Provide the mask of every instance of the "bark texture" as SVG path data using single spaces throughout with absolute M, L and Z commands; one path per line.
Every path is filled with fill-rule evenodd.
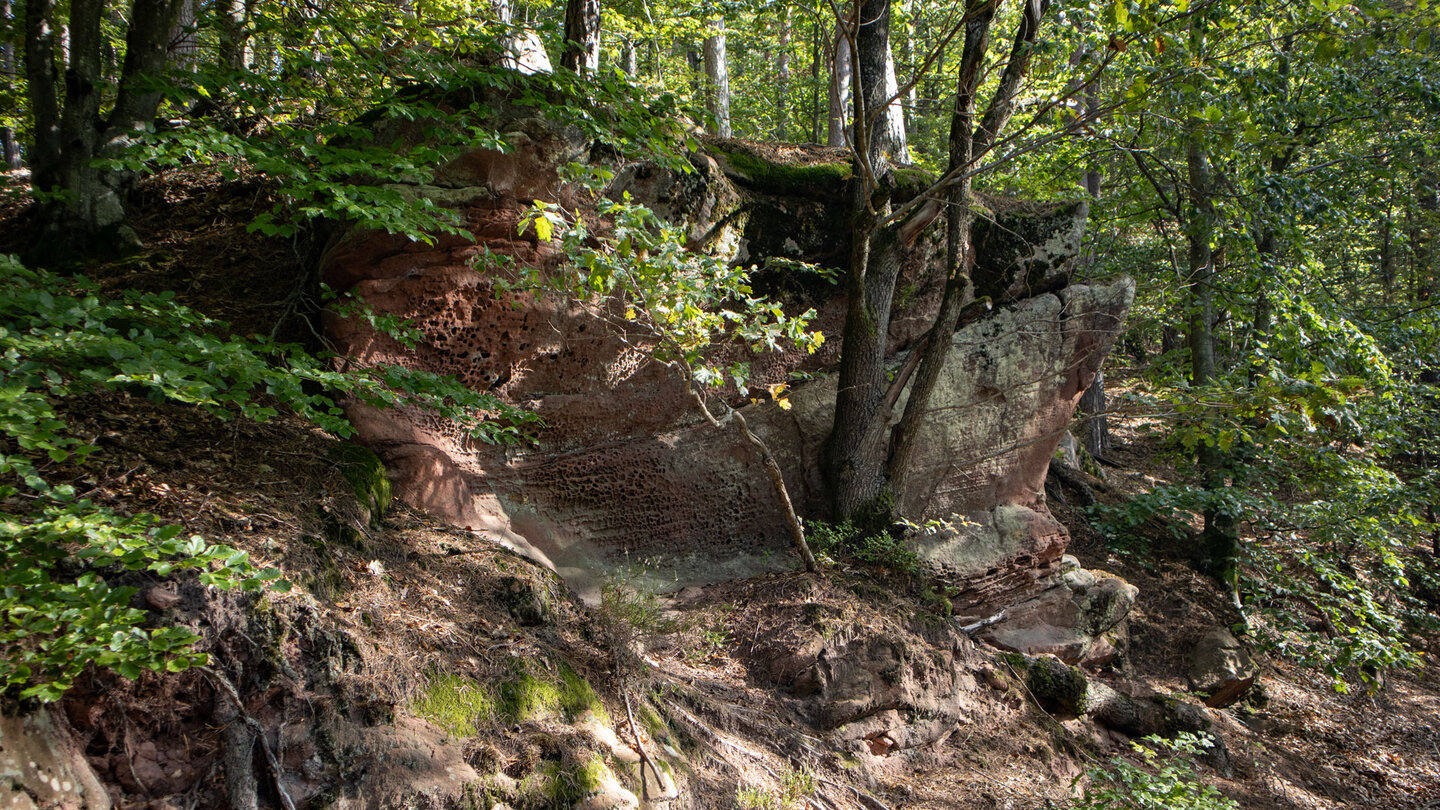
M 564 49 L 561 60 L 562 66 L 575 72 L 592 72 L 598 69 L 601 25 L 601 10 L 599 0 L 567 0 L 564 33 Z

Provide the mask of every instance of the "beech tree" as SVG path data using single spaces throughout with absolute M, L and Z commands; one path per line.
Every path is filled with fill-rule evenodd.
M 561 60 L 562 66 L 575 72 L 593 72 L 599 68 L 601 33 L 601 8 L 599 0 L 567 0 L 565 8 L 564 29 L 564 47 Z
M 704 42 L 704 61 L 706 106 L 713 122 L 712 134 L 724 138 L 732 137 L 730 108 L 731 98 L 724 17 L 714 17 L 707 24 L 707 35 Z
M 102 66 L 103 37 L 101 27 L 107 6 L 106 0 L 71 0 L 68 18 L 61 19 L 55 0 L 27 0 L 25 16 L 25 52 L 28 106 L 33 120 L 34 142 L 29 156 L 33 187 L 49 197 L 39 208 L 39 229 L 30 255 L 38 261 L 53 262 L 107 248 L 134 246 L 139 241 L 126 223 L 125 198 L 136 177 L 133 173 L 104 170 L 97 161 L 121 156 L 152 124 L 162 96 L 160 85 L 166 65 L 169 39 L 183 0 L 137 0 L 128 8 L 123 62 L 113 103 L 107 104 Z M 62 79 L 57 66 L 57 38 L 62 24 L 68 31 L 69 60 Z

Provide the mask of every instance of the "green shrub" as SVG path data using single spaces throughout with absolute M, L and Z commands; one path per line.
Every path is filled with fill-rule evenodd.
M 390 366 L 333 371 L 329 356 L 264 338 L 224 337 L 226 325 L 176 303 L 170 293 L 127 293 L 118 298 L 105 298 L 91 282 L 26 269 L 13 256 L 0 258 L 0 388 L 0 498 L 7 506 L 0 519 L 0 692 L 49 701 L 59 697 L 87 665 L 94 664 L 133 678 L 141 669 L 179 670 L 206 660 L 189 649 L 197 637 L 182 628 L 146 627 L 147 613 L 128 606 L 135 589 L 111 584 L 117 573 L 142 570 L 161 577 L 187 569 L 198 570 L 202 584 L 231 588 L 288 587 L 276 570 L 256 571 L 246 553 L 190 536 L 150 515 L 121 516 L 77 495 L 72 485 L 51 483 L 53 468 L 82 466 L 96 446 L 71 431 L 63 416 L 65 400 L 96 391 L 123 391 L 199 408 L 220 419 L 268 420 L 284 407 L 341 437 L 355 434 L 336 401 L 342 394 L 378 407 L 424 406 L 464 426 L 472 436 L 491 442 L 516 441 L 536 418 L 464 388 L 457 380 Z
M 1091 781 L 1082 798 L 1071 803 L 1073 810 L 1239 810 L 1240 806 L 1214 788 L 1199 782 L 1193 763 L 1193 757 L 1214 744 L 1208 736 L 1183 733 L 1170 740 L 1153 735 L 1131 745 L 1144 761 L 1138 765 L 1122 757 L 1112 757 L 1107 764 L 1087 769 L 1086 775 Z
M 849 521 L 833 524 L 822 521 L 807 522 L 807 536 L 816 555 L 836 560 L 846 558 L 863 563 L 887 568 L 902 573 L 913 573 L 918 567 L 919 561 L 915 552 L 906 545 L 903 538 L 886 532 L 867 533 Z

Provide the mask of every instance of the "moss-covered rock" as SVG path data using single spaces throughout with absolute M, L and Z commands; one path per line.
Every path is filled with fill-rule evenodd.
M 332 458 L 336 461 L 343 476 L 350 485 L 361 507 L 368 515 L 367 520 L 373 526 L 377 526 L 387 510 L 392 497 L 391 484 L 383 461 L 371 450 L 358 444 L 346 443 L 336 446 L 331 452 Z
M 1027 687 L 1044 709 L 1050 713 L 1065 716 L 1080 716 L 1086 712 L 1088 688 L 1088 680 L 1080 670 L 1065 664 L 1057 658 L 1046 656 L 1029 659 L 1025 674 Z
M 1070 266 L 1078 252 L 1088 210 L 1085 202 L 1034 203 L 977 195 L 975 221 L 972 228 L 972 240 L 976 251 L 975 296 L 987 296 L 1002 303 L 1062 288 L 1068 283 Z
M 934 174 L 924 169 L 910 167 L 896 168 L 894 172 L 895 187 L 894 196 L 897 202 L 904 202 L 912 199 L 931 186 L 938 179 Z
M 772 194 L 804 196 L 821 196 L 840 193 L 852 174 L 852 166 L 846 162 L 791 162 L 764 157 L 754 149 L 734 140 L 708 143 L 706 151 L 717 160 L 728 176 L 749 187 Z

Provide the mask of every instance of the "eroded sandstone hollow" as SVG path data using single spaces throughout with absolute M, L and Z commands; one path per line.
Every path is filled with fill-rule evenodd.
M 355 291 L 375 310 L 410 319 L 427 335 L 423 346 L 407 350 L 352 319 L 330 319 L 327 330 L 342 352 L 360 362 L 393 362 L 457 375 L 472 386 L 533 410 L 545 420 L 532 445 L 496 447 L 474 442 L 428 414 L 351 408 L 361 437 L 384 457 L 402 499 L 553 564 L 583 594 L 592 593 L 597 574 L 629 562 L 670 583 L 712 581 L 789 565 L 786 529 L 768 480 L 756 456 L 733 432 L 708 426 L 669 370 L 646 359 L 644 348 L 587 312 L 560 301 L 497 291 L 492 274 L 472 267 L 471 258 L 484 249 L 526 264 L 556 262 L 554 249 L 516 231 L 522 213 L 535 198 L 585 209 L 592 202 L 559 182 L 559 167 L 570 161 L 608 161 L 617 174 L 608 194 L 628 193 L 687 229 L 696 244 L 749 264 L 777 256 L 837 266 L 848 250 L 845 152 L 817 147 L 714 142 L 690 158 L 695 171 L 683 173 L 593 157 L 588 143 L 565 128 L 502 106 L 498 125 L 515 148 L 509 155 L 476 149 L 440 169 L 434 185 L 413 188 L 458 212 L 476 241 L 449 237 L 432 246 L 358 229 L 337 234 L 322 259 L 322 278 L 335 289 Z M 1079 247 L 1086 211 L 1079 203 L 1039 204 L 989 198 L 975 229 L 978 292 L 995 306 L 959 329 L 907 491 L 896 494 L 907 514 L 940 519 L 963 516 L 958 529 L 918 540 L 921 555 L 949 573 L 971 604 L 1015 595 L 1050 573 L 1068 538 L 1044 506 L 1044 472 L 1078 400 L 1102 362 L 1134 292 L 1128 279 L 1101 285 L 1071 285 L 1069 267 Z M 801 273 L 761 270 L 756 285 L 792 308 L 814 307 L 829 341 L 816 356 L 770 355 L 752 358 L 755 381 L 763 385 L 805 373 L 786 410 L 733 397 L 778 457 L 800 514 L 823 518 L 825 500 L 817 457 L 830 426 L 843 303 L 840 287 Z M 942 287 L 936 227 L 907 254 L 888 343 L 897 367 L 928 326 Z M 926 181 L 916 173 L 901 172 L 899 196 L 914 195 Z

